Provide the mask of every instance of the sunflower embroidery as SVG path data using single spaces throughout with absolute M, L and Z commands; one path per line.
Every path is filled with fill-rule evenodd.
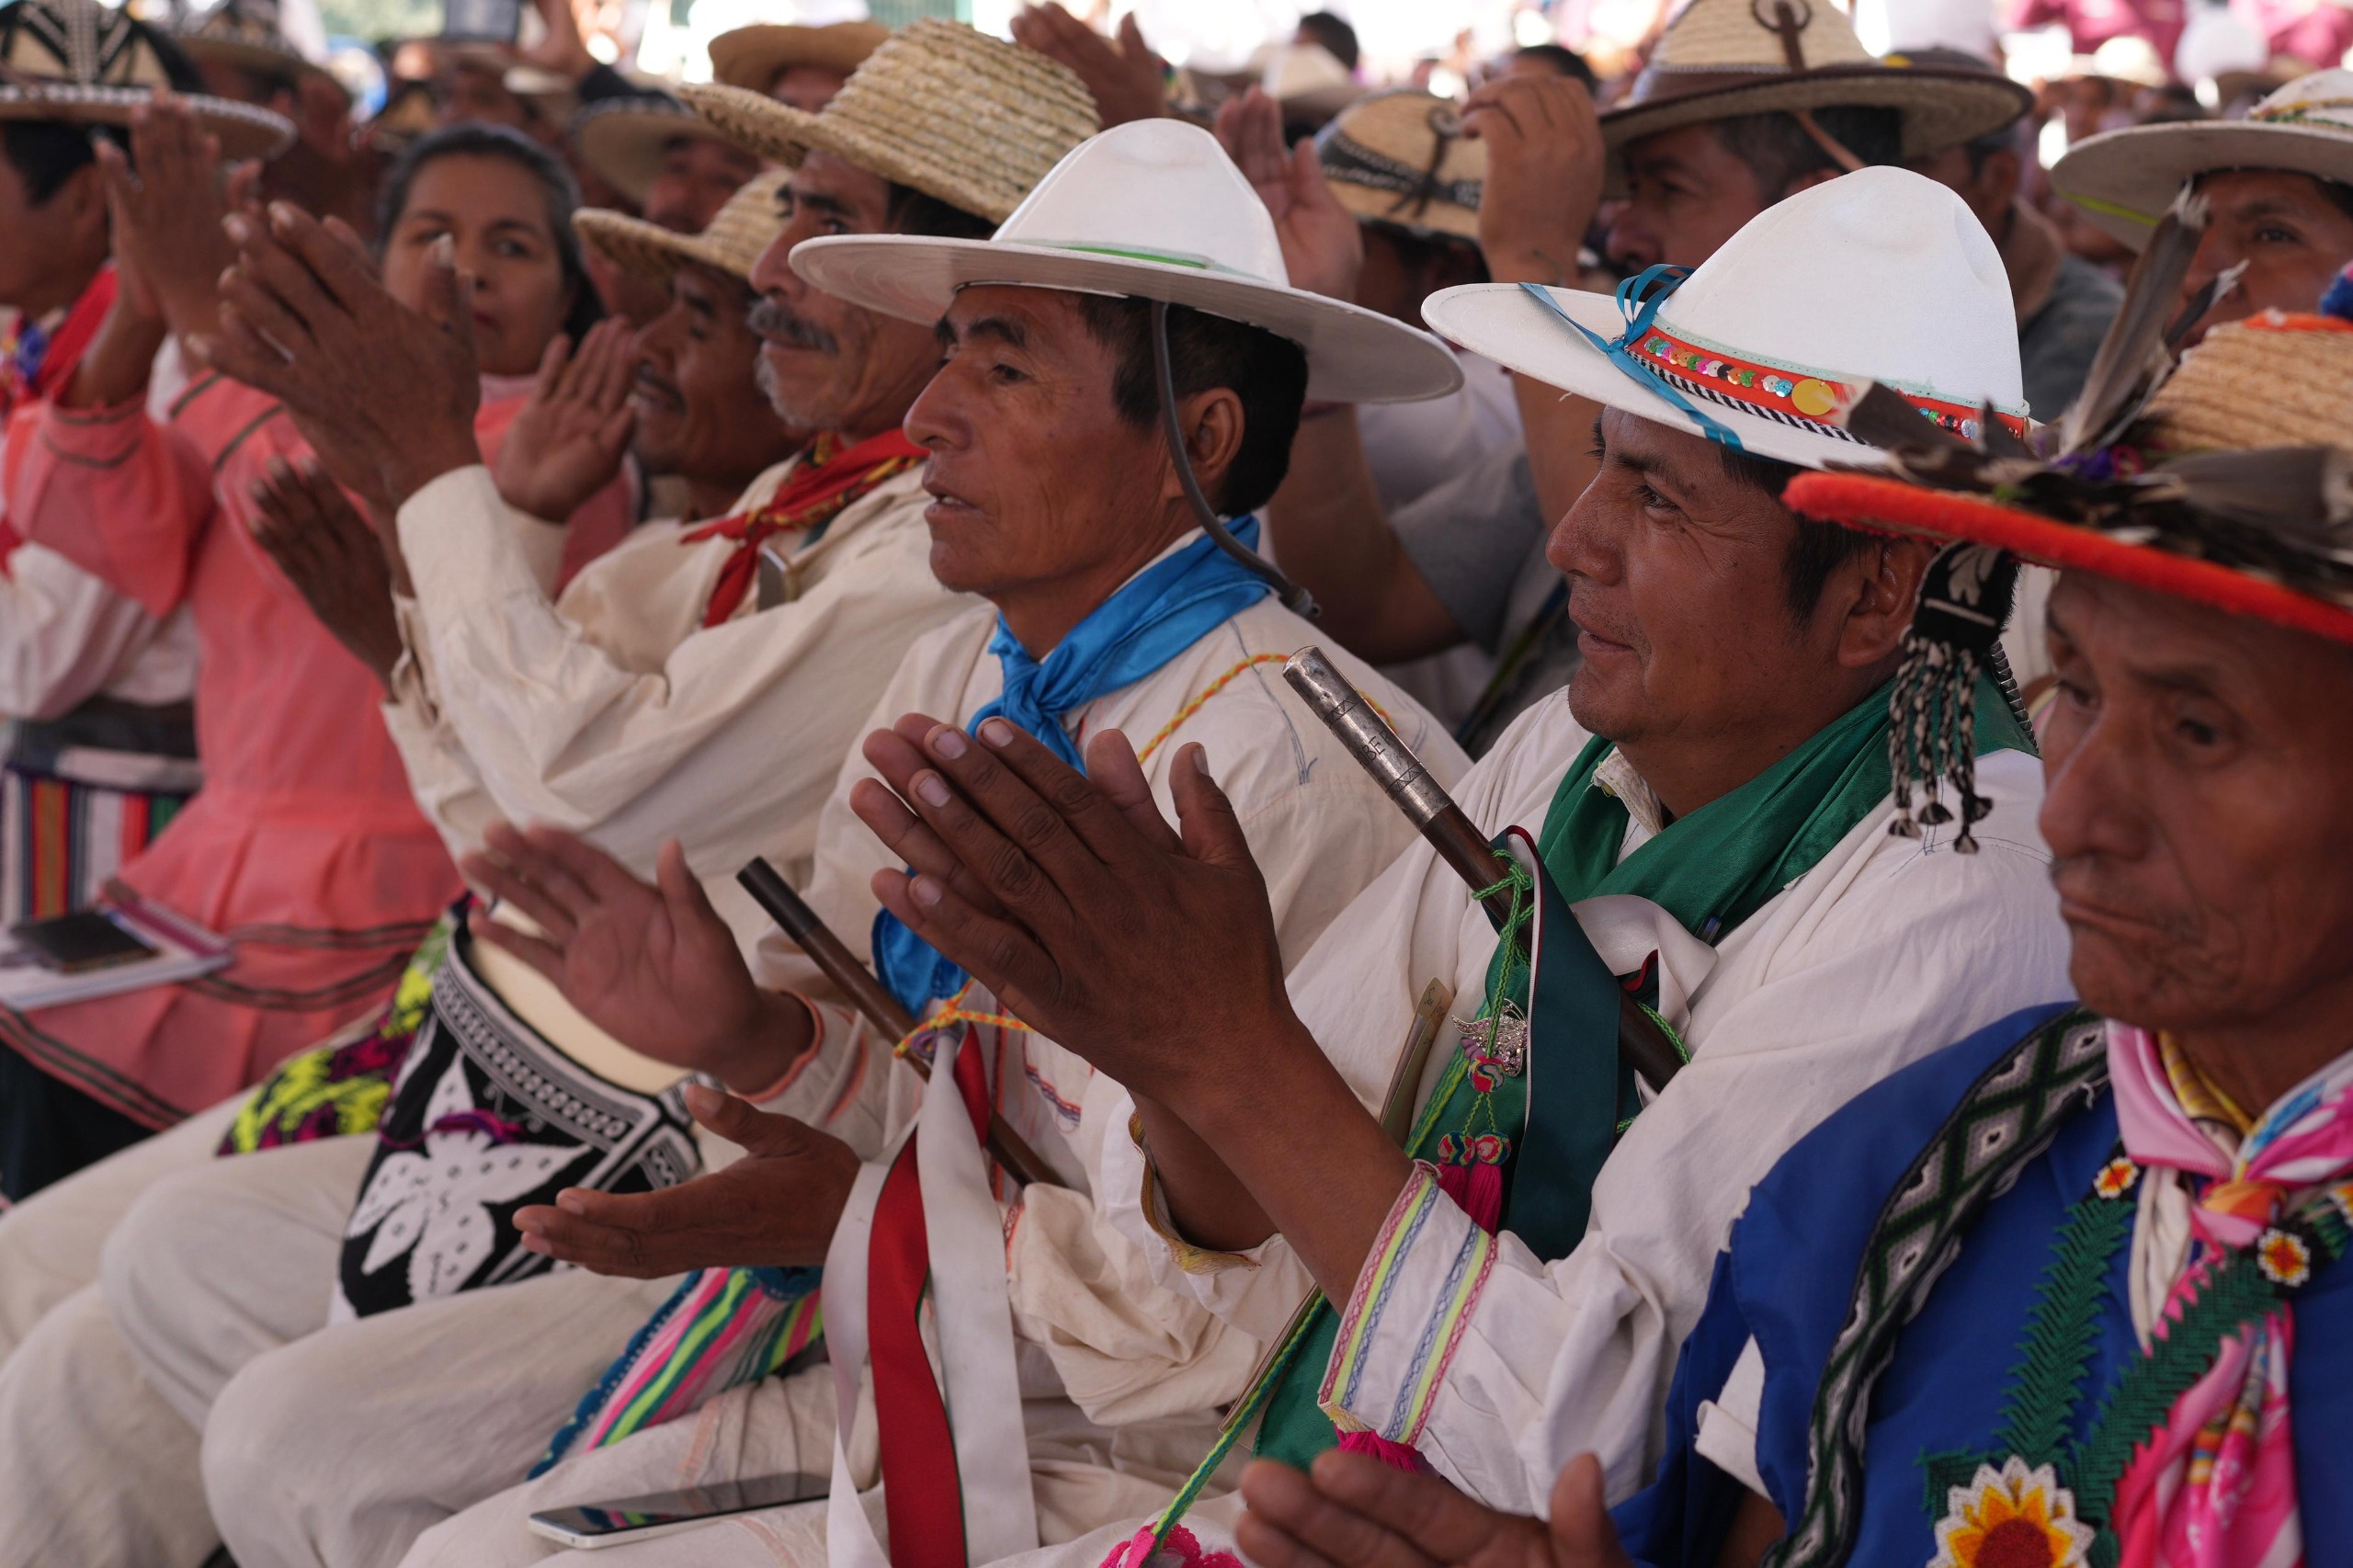
M 1934 1527 L 1938 1553 L 1929 1568 L 2083 1568 L 2096 1532 L 2076 1519 L 2072 1492 L 2059 1485 L 2052 1464 L 2030 1468 L 2014 1454 L 1998 1470 L 1980 1464 L 1970 1485 L 1949 1489 L 1947 1516 Z
M 2254 1249 L 2257 1266 L 2265 1277 L 2275 1284 L 2290 1289 L 2301 1287 L 2309 1279 L 2312 1270 L 2312 1250 L 2303 1239 L 2290 1233 L 2275 1227 L 2268 1229 L 2258 1237 Z

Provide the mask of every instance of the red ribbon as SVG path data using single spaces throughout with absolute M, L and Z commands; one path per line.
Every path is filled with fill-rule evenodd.
M 886 481 L 925 459 L 926 452 L 895 428 L 845 449 L 836 435 L 824 434 L 768 502 L 757 509 L 705 525 L 683 534 L 681 543 L 691 544 L 720 537 L 734 540 L 738 547 L 722 566 L 702 623 L 706 629 L 722 625 L 733 616 L 756 582 L 759 547 L 772 534 L 819 528 Z
M 967 1553 L 961 1487 L 952 1431 L 920 1332 L 920 1309 L 929 1273 L 927 1238 L 916 1159 L 917 1133 L 905 1141 L 884 1183 L 876 1211 L 869 1258 L 869 1334 L 875 1390 L 880 1455 L 892 1568 L 966 1568 Z M 957 1085 L 978 1138 L 989 1123 L 988 1092 L 975 1031 L 968 1025 L 953 1067 Z

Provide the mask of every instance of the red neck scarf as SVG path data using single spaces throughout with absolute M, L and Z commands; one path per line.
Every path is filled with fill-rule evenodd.
M 846 449 L 835 434 L 821 434 L 805 457 L 765 506 L 688 531 L 681 539 L 688 545 L 714 538 L 732 539 L 737 546 L 722 568 L 703 620 L 706 629 L 722 625 L 733 617 L 756 581 L 759 549 L 775 533 L 820 529 L 845 509 L 888 480 L 926 459 L 926 451 L 895 428 Z
M 22 351 L 24 338 L 39 329 L 20 320 L 0 347 L 0 419 L 19 407 L 54 397 L 72 375 L 111 308 L 117 292 L 117 273 L 110 263 L 104 267 L 70 309 L 29 364 Z

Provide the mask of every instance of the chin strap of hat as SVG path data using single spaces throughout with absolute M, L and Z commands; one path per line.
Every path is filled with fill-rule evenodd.
M 1771 16 L 1766 14 L 1765 0 L 1751 0 L 1752 17 L 1779 38 L 1788 71 L 1796 74 L 1809 71 L 1800 37 L 1813 19 L 1812 0 L 1797 0 L 1802 14 L 1787 0 L 1771 0 Z M 1786 110 L 1805 134 L 1845 173 L 1854 173 L 1866 166 L 1860 159 L 1824 129 L 1807 108 Z
M 1168 303 L 1155 300 L 1151 305 L 1151 321 L 1163 432 L 1183 489 L 1200 527 L 1221 550 L 1270 585 L 1286 608 L 1309 619 L 1321 613 L 1308 591 L 1290 581 L 1269 562 L 1237 540 L 1207 499 L 1193 471 L 1178 413 L 1167 326 Z

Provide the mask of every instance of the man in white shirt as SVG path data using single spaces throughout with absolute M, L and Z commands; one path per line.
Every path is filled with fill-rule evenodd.
M 546 1475 L 430 1532 L 412 1564 L 534 1562 L 551 1549 L 524 1528 L 530 1511 L 681 1483 L 831 1470 L 834 1498 L 623 1550 L 642 1562 L 881 1562 L 868 1514 L 885 1517 L 894 1546 L 979 1562 L 1081 1537 L 1164 1502 L 1205 1448 L 1261 1346 L 1150 1278 L 1142 1255 L 1100 1217 L 1119 1198 L 1098 1173 L 1118 1091 L 875 912 L 872 883 L 921 848 L 859 826 L 852 803 L 875 790 L 873 756 L 846 769 L 823 824 L 810 903 L 853 943 L 865 932 L 885 984 L 923 1025 L 913 1039 L 929 1085 L 893 1060 L 894 1040 L 777 965 L 763 975 L 794 994 L 761 993 L 727 962 L 708 911 L 628 882 L 549 835 L 498 838 L 474 875 L 534 915 L 553 941 L 505 937 L 589 1009 L 773 1085 L 767 1117 L 722 1105 L 711 1118 L 755 1155 L 707 1180 L 641 1199 L 575 1193 L 517 1218 L 559 1256 L 637 1276 L 679 1266 L 824 1266 L 830 1368 L 734 1389 L 684 1418 L 570 1455 Z M 1138 737 L 1117 788 L 1155 813 L 1208 765 L 1233 782 L 1237 812 L 1265 865 L 1279 953 L 1295 957 L 1409 840 L 1410 827 L 1273 670 L 1313 629 L 1278 602 L 1267 567 L 1213 536 L 1256 537 L 1255 511 L 1279 481 L 1303 394 L 1384 400 L 1442 393 L 1460 383 L 1450 355 L 1415 328 L 1288 289 L 1266 212 L 1210 136 L 1171 120 L 1122 125 L 1074 152 L 989 244 L 813 241 L 794 260 L 819 285 L 943 324 L 949 360 L 909 414 L 907 431 L 927 448 L 934 570 L 991 603 L 916 644 L 875 713 L 948 712 L 986 737 L 1013 727 L 1067 756 L 1113 732 Z M 1463 761 L 1426 714 L 1368 667 L 1345 667 L 1447 779 Z M 1046 1179 L 1021 1191 L 986 1169 L 972 1131 L 979 1103 L 1030 1150 Z M 1155 312 L 1166 299 L 1171 414 L 1211 516 L 1204 521 L 1170 459 L 1154 374 Z M 938 1377 L 921 1345 L 905 1275 L 882 1262 L 916 1247 L 940 1338 Z M 955 1456 L 945 1470 L 903 1460 L 929 1433 Z M 1159 256 L 1211 257 L 1208 278 Z M 658 1376 L 691 1376 L 686 1352 Z M 634 1373 L 609 1398 L 634 1403 Z
M 955 854 L 883 885 L 885 907 L 976 971 L 1007 1005 L 1133 1090 L 1140 1137 L 1107 1148 L 1105 1187 L 1134 1200 L 1115 1216 L 1170 1282 L 1256 1337 L 1304 1326 L 1243 1404 L 1261 1451 L 1300 1463 L 1336 1442 L 1431 1466 L 1482 1499 L 1518 1508 L 1544 1494 L 1566 1453 L 1596 1449 L 1620 1495 L 1641 1483 L 1660 1446 L 1665 1386 L 1743 1193 L 1783 1149 L 1863 1085 L 1972 1027 L 2063 992 L 2063 945 L 2030 815 L 2040 792 L 2029 741 L 1989 682 L 1977 688 L 1978 794 L 1936 804 L 1926 837 L 1890 834 L 1913 815 L 1889 796 L 1887 705 L 1930 550 L 1919 543 L 1801 525 L 1775 498 L 1792 469 L 1873 455 L 1814 414 L 1862 379 L 1899 381 L 1926 417 L 2021 419 L 2010 306 L 1993 247 L 1950 191 L 1903 171 L 1871 168 L 1781 202 L 1629 324 L 1610 297 L 1506 288 L 1450 290 L 1424 310 L 1448 336 L 1603 405 L 1601 473 L 1552 536 L 1586 658 L 1568 691 L 1534 708 L 1462 784 L 1461 803 L 1482 832 L 1505 830 L 1524 887 L 1504 961 L 1490 918 L 1456 871 L 1417 846 L 1331 926 L 1281 994 L 1261 986 L 1264 923 L 1247 858 L 1206 786 L 1185 801 L 1185 848 L 1083 824 L 1092 852 L 1120 869 L 1115 904 L 1089 885 L 1054 812 L 1103 813 L 1055 765 L 1017 744 L 987 775 L 932 746 L 927 762 L 966 793 L 932 806 L 905 766 L 884 773 L 906 804 Z M 1679 1040 L 1687 1063 L 1654 1093 L 1615 1056 L 1627 989 Z M 1133 1534 L 1122 1557 L 1215 1551 L 1233 1511 L 1220 1499 Z M 1434 978 L 1455 1000 L 1425 1069 L 1399 1056 Z M 1400 1068 L 1422 1112 L 1403 1153 L 1373 1113 Z M 1837 266 L 1796 266 L 1835 234 Z M 1332 1304 L 1303 1321 L 1293 1311 L 1317 1287 Z

